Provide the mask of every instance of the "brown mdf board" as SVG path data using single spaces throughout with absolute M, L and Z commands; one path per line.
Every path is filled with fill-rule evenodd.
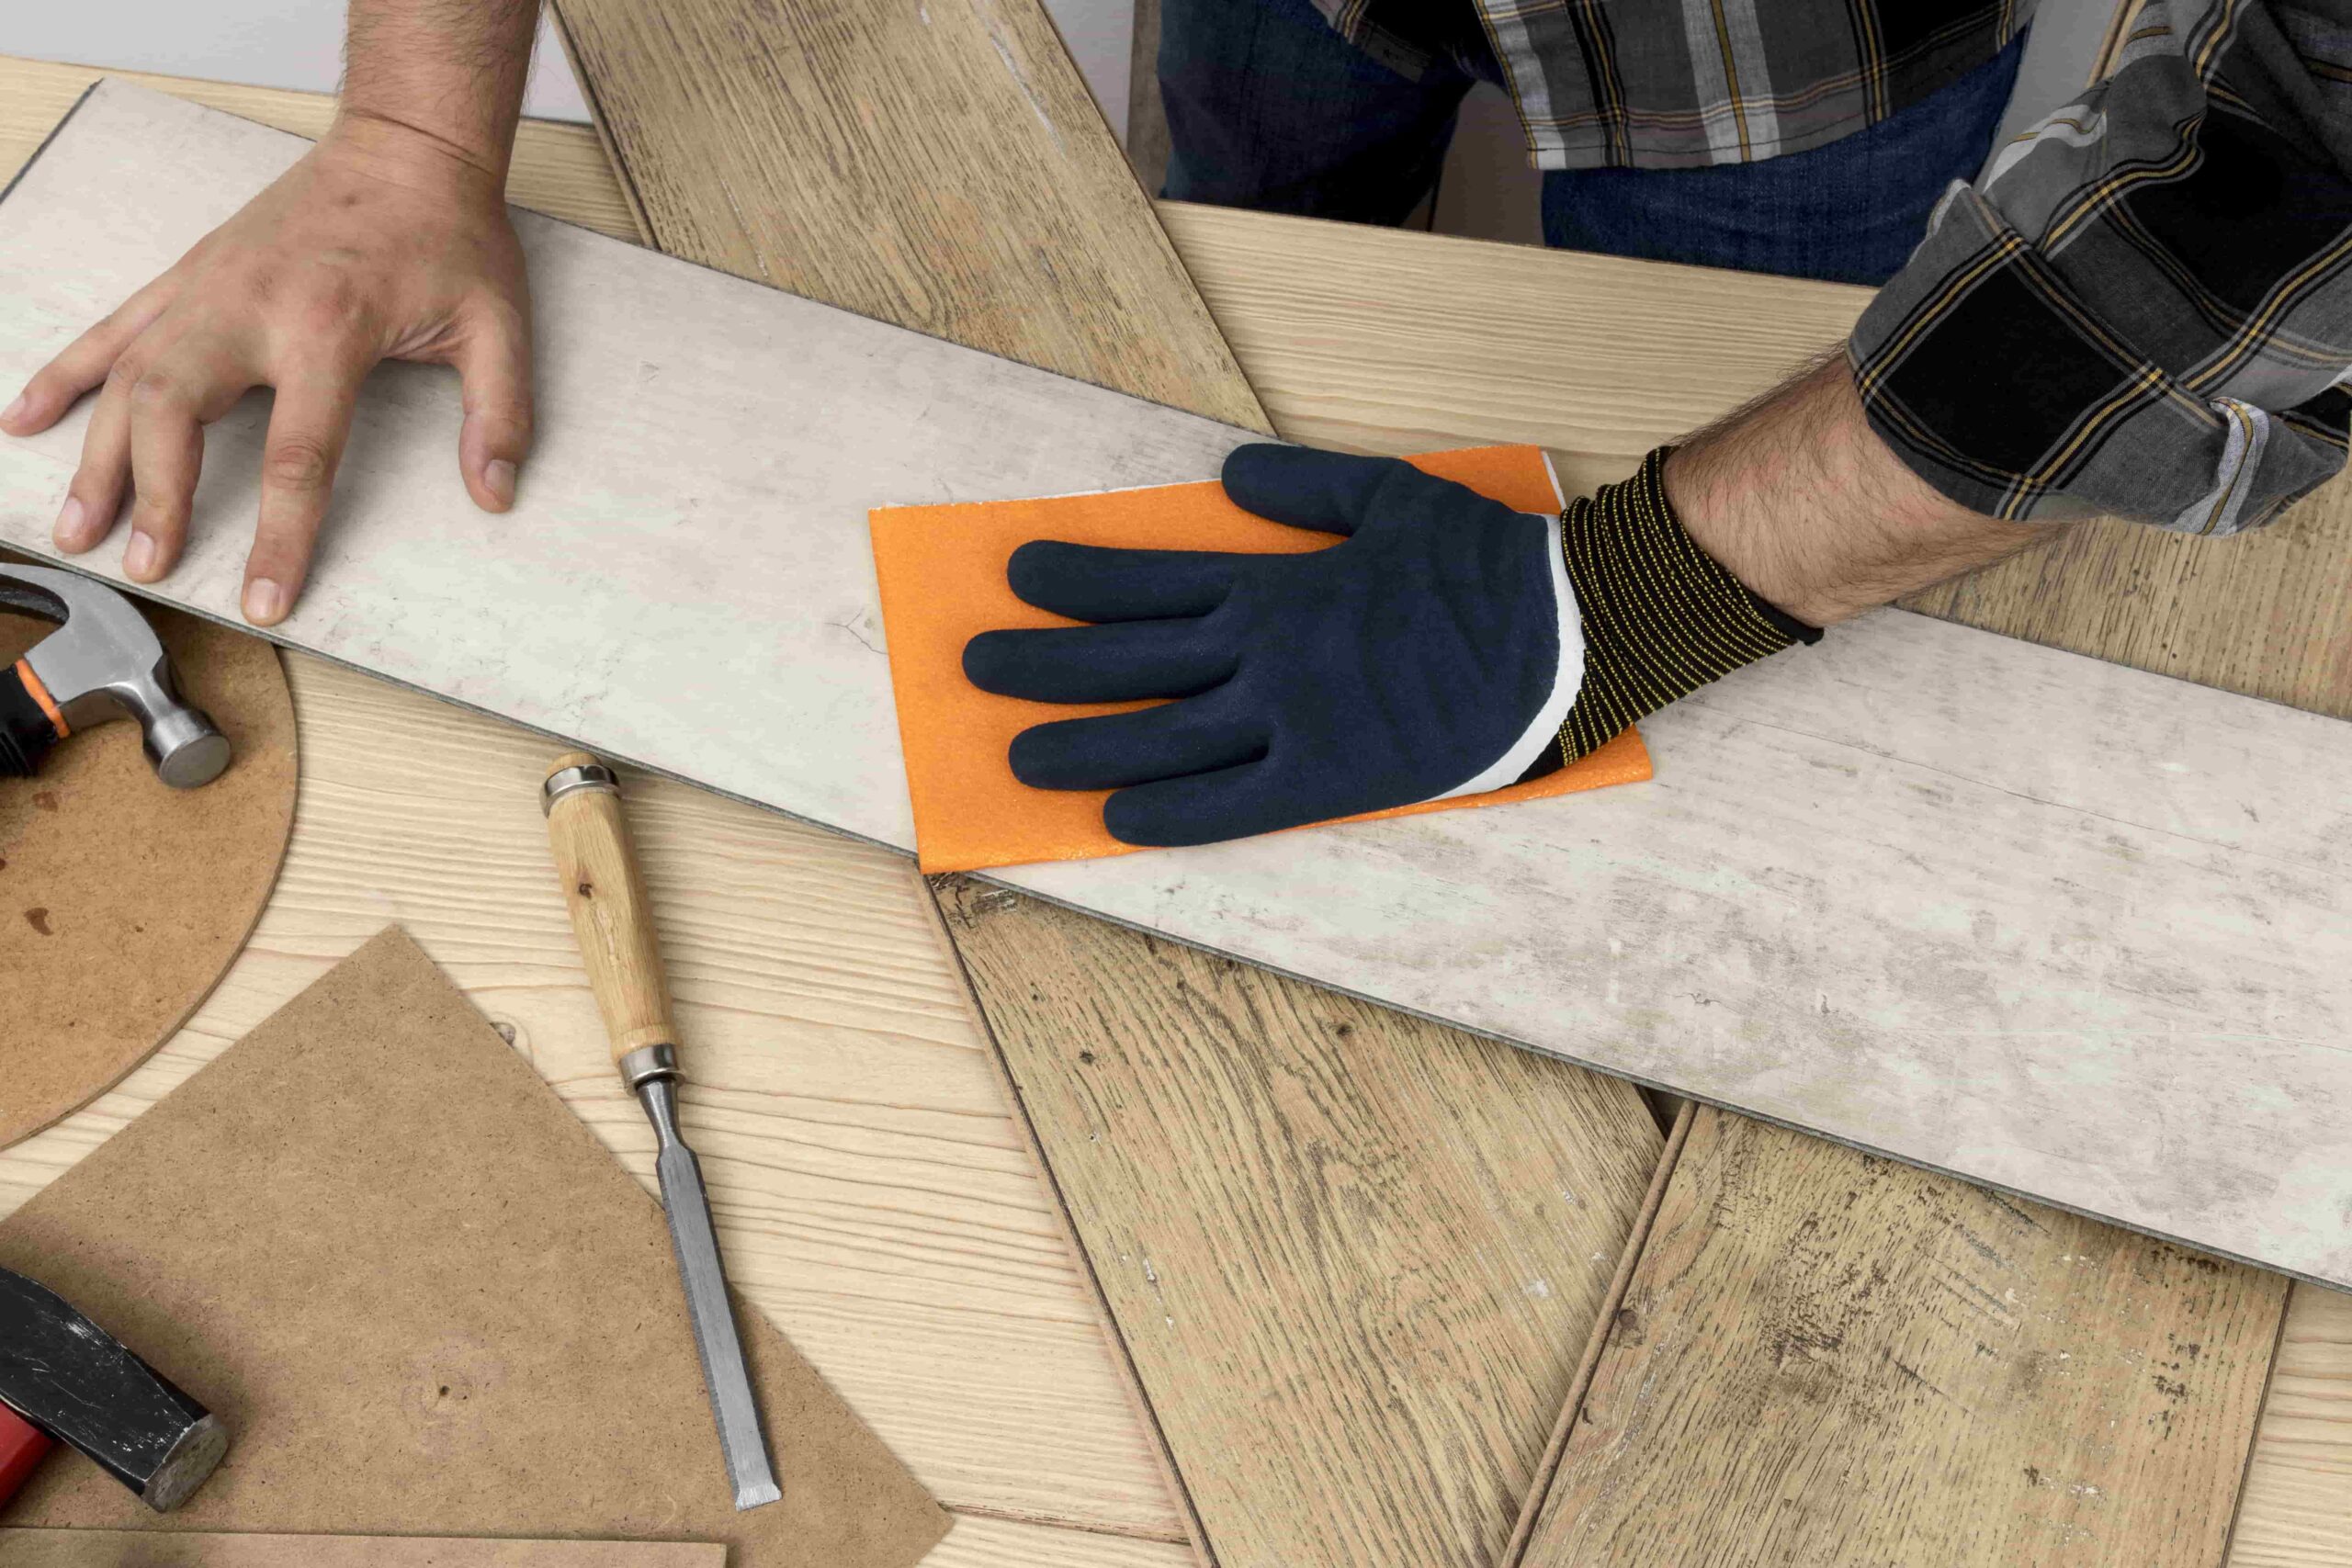
M 762 1510 L 734 1511 L 660 1208 L 403 934 L 384 932 L 0 1224 L 0 1260 L 74 1300 L 222 1417 L 235 1438 L 220 1472 L 177 1513 L 158 1517 L 78 1454 L 51 1459 L 0 1516 L 7 1526 L 353 1534 L 586 1535 L 725 1542 L 735 1568 L 908 1568 L 939 1540 L 947 1517 L 850 1409 L 755 1312 L 737 1310 L 786 1496 Z
M 911 0 L 909 4 L 842 6 L 826 0 L 678 0 L 655 7 L 623 0 L 560 0 L 555 7 L 573 64 L 648 234 L 662 250 L 873 317 L 1235 424 L 1264 430 L 1265 419 L 1038 0 Z
M 1735 1568 L 1803 1562 L 1810 1568 L 2200 1568 L 2222 1561 L 2276 1340 L 2285 1280 L 1883 1160 L 1812 1158 L 1810 1140 L 1761 1122 L 1700 1109 L 1656 1220 L 1608 1324 L 1590 1384 L 1573 1411 L 1513 1568 L 1611 1568 L 1667 1562 Z
M 12 1568 L 726 1568 L 727 1549 L 723 1544 L 263 1534 L 164 1533 L 156 1531 L 0 1529 L 0 1561 Z
M 138 726 L 127 719 L 93 726 L 60 743 L 33 779 L 0 779 L 0 969 L 7 1004 L 0 1019 L 0 1148 L 20 1140 L 97 1097 L 143 1061 L 198 1007 L 240 952 L 267 902 L 287 847 L 297 795 L 296 717 L 278 652 L 268 643 L 174 611 L 148 608 L 187 697 L 209 714 L 233 749 L 231 767 L 198 790 L 172 790 L 157 779 L 143 753 Z M 45 620 L 0 612 L 0 670 L 57 628 Z
M 1229 1568 L 1300 1568 L 1311 1564 L 1493 1562 L 1657 1161 L 1660 1134 L 1633 1087 L 962 879 L 935 884 L 1023 1116 L 1035 1135 L 1193 1518 L 1204 1559 Z

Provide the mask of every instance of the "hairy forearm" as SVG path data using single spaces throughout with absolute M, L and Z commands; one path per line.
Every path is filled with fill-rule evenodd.
M 1905 468 L 1869 427 L 1841 355 L 1818 364 L 1759 400 L 1690 437 L 1667 463 L 1664 479 L 1668 498 L 1688 532 L 1708 554 L 1758 594 L 1800 620 L 1826 626 L 2009 554 L 2049 534 L 2051 525 L 2011 524 L 1979 514 L 1945 499 Z
M 540 0 L 349 0 L 346 63 L 338 130 L 363 134 L 371 124 L 418 132 L 503 185 L 519 118 Z

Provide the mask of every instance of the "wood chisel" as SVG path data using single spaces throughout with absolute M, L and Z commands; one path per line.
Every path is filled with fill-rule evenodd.
M 677 1117 L 677 1036 L 643 879 L 635 857 L 614 773 L 590 754 L 573 751 L 557 759 L 543 783 L 542 804 L 576 937 L 622 1079 L 644 1107 L 657 1134 L 657 1174 L 705 1380 L 739 1511 L 781 1499 L 728 1294 L 699 1163 L 681 1135 Z

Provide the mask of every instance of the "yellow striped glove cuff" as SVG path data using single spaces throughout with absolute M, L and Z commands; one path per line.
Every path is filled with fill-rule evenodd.
M 1797 643 L 1817 643 L 1823 632 L 1784 614 L 1749 591 L 1691 540 L 1668 503 L 1662 479 L 1668 446 L 1647 455 L 1635 477 L 1571 502 L 1561 518 L 1566 571 L 1577 601 L 1585 644 L 1583 682 L 1555 747 L 1522 777 L 1536 777 L 1582 758 L 1646 715 L 1747 664 Z

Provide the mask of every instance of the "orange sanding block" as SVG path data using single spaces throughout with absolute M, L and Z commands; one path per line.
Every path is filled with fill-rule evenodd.
M 1329 547 L 1335 538 L 1260 519 L 1227 500 L 1220 484 L 1210 481 L 1038 500 L 879 509 L 869 514 L 885 627 L 922 868 L 930 874 L 1133 852 L 1102 825 L 1107 792 L 1035 790 L 1014 779 L 1006 757 L 1014 735 L 1037 723 L 1152 705 L 1042 704 L 982 693 L 965 679 L 961 661 L 966 642 L 987 629 L 1077 625 L 1022 603 L 1006 583 L 1007 560 L 1020 545 L 1041 538 L 1121 547 L 1295 553 Z M 1492 446 L 1421 455 L 1408 460 L 1525 513 L 1555 513 L 1564 504 L 1541 447 Z M 1479 795 L 1372 813 L 1356 820 L 1541 798 L 1651 777 L 1651 760 L 1632 729 L 1577 763 L 1536 781 Z

